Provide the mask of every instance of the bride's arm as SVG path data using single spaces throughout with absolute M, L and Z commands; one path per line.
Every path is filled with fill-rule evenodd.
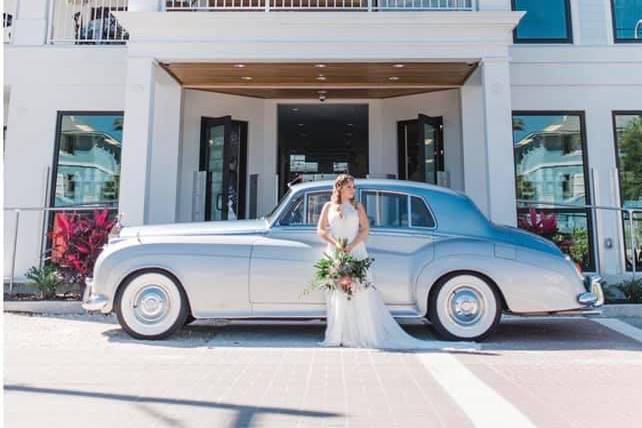
M 337 244 L 330 232 L 330 226 L 328 222 L 328 211 L 330 208 L 330 202 L 326 202 L 323 207 L 319 219 L 317 227 L 317 233 L 320 238 L 325 241 L 331 244 L 336 246 Z
M 363 206 L 360 202 L 357 207 L 357 211 L 359 216 L 359 231 L 357 235 L 353 241 L 349 244 L 346 250 L 349 252 L 359 244 L 363 242 L 367 239 L 369 232 L 369 220 Z

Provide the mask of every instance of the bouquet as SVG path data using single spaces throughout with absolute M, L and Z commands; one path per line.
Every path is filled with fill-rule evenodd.
M 352 297 L 358 286 L 365 288 L 373 286 L 367 279 L 367 272 L 369 268 L 374 260 L 373 258 L 356 259 L 345 250 L 347 244 L 347 240 L 338 240 L 337 251 L 332 252 L 331 254 L 325 253 L 321 259 L 315 263 L 315 274 L 310 286 L 306 291 L 308 292 L 311 288 L 316 289 L 335 290 L 339 289 L 343 291 L 348 295 L 348 300 Z

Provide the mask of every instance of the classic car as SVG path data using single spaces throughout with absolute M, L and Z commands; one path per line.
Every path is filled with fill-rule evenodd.
M 560 313 L 569 314 L 595 313 L 604 300 L 599 277 L 583 275 L 576 265 L 551 242 L 539 236 L 516 228 L 491 223 L 466 194 L 422 183 L 385 179 L 358 179 L 356 183 L 358 200 L 363 203 L 371 225 L 367 245 L 370 256 L 374 258 L 372 269 L 374 283 L 394 317 L 425 317 L 440 336 L 453 340 L 483 340 L 495 330 L 503 313 L 528 315 Z M 124 227 L 110 238 L 97 260 L 83 297 L 83 307 L 88 311 L 115 312 L 123 329 L 133 337 L 143 339 L 163 339 L 194 319 L 286 318 L 325 318 L 325 297 L 322 291 L 303 293 L 313 276 L 315 262 L 321 258 L 326 246 L 317 236 L 316 225 L 322 207 L 330 197 L 332 181 L 317 181 L 293 185 L 272 212 L 260 219 Z

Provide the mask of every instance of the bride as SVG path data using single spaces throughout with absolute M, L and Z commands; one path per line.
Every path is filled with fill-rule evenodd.
M 327 325 L 322 346 L 336 346 L 399 349 L 417 349 L 472 348 L 479 347 L 474 343 L 450 342 L 421 340 L 407 334 L 394 319 L 386 307 L 378 290 L 374 286 L 364 287 L 357 285 L 357 289 L 349 300 L 347 293 L 340 289 L 329 291 L 327 297 Z M 368 257 L 365 244 L 369 231 L 369 222 L 362 204 L 355 201 L 355 186 L 353 177 L 343 173 L 336 178 L 331 199 L 322 208 L 317 228 L 318 235 L 328 243 L 327 252 L 346 251 L 359 260 Z M 342 239 L 347 240 L 348 244 L 345 248 L 340 248 L 337 241 Z

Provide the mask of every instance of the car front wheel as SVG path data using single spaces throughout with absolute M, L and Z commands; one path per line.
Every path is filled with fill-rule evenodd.
M 502 308 L 500 295 L 494 286 L 486 279 L 479 275 L 470 273 L 458 273 L 446 276 L 436 283 L 430 297 L 428 308 L 428 316 L 438 334 L 444 338 L 454 340 L 482 340 L 491 335 L 500 322 Z
M 136 339 L 155 340 L 163 339 L 170 336 L 184 325 L 189 313 L 188 303 L 184 291 L 175 278 L 160 270 L 147 270 L 130 277 L 122 286 L 118 293 L 115 303 L 115 310 L 120 324 L 127 333 Z

